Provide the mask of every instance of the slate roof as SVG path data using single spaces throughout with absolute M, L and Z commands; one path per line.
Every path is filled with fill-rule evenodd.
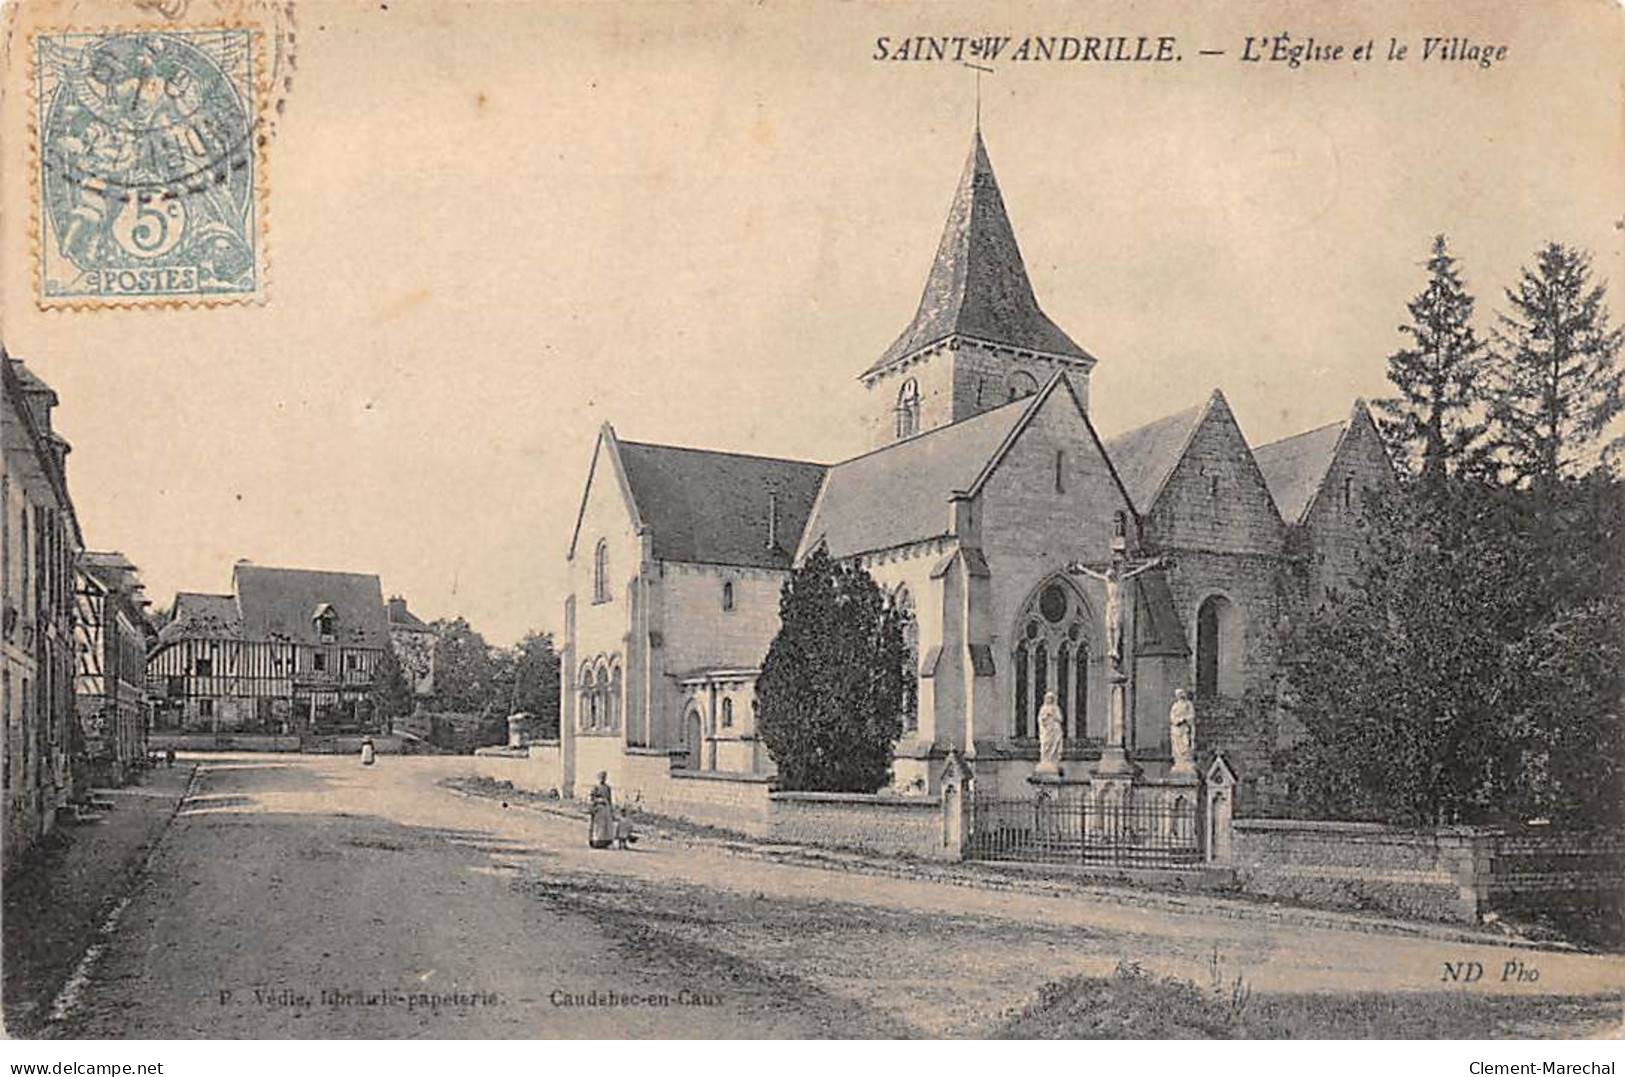
M 240 563 L 234 569 L 234 584 L 244 632 L 251 639 L 273 639 L 312 644 L 320 642 L 312 616 L 320 605 L 329 604 L 336 613 L 336 642 L 345 646 L 384 647 L 390 643 L 379 577 L 368 574 L 277 568 Z
M 1149 512 L 1157 495 L 1177 464 L 1207 405 L 1203 403 L 1172 414 L 1126 432 L 1106 441 L 1104 447 L 1137 512 L 1144 514 Z
M 950 493 L 969 489 L 1030 407 L 1046 394 L 1014 401 L 965 420 L 923 433 L 831 467 L 804 535 L 803 548 L 810 549 L 823 540 L 834 557 L 897 546 L 949 534 Z
M 620 459 L 639 515 L 652 532 L 654 556 L 666 560 L 771 568 L 789 568 L 827 466 L 808 462 L 619 440 Z M 770 506 L 776 505 L 776 543 L 768 545 Z
M 1261 446 L 1254 450 L 1254 456 L 1282 518 L 1291 525 L 1301 522 L 1329 469 L 1348 423 L 1345 419 Z
M 979 129 L 977 129 L 916 314 L 910 324 L 863 376 L 876 373 L 917 351 L 956 334 L 1018 348 L 1085 359 L 1092 358 L 1047 317 L 1038 306 Z
M 160 630 L 159 639 L 162 644 L 186 638 L 225 639 L 241 638 L 243 627 L 235 596 L 231 595 L 180 592 L 176 595 L 172 619 Z

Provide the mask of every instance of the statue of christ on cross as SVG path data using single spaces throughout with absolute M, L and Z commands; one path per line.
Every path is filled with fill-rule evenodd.
M 1067 566 L 1069 573 L 1103 581 L 1106 590 L 1105 623 L 1107 638 L 1107 654 L 1114 670 L 1121 672 L 1123 653 L 1124 613 L 1122 607 L 1121 584 L 1155 568 L 1172 567 L 1167 558 L 1158 557 L 1136 563 L 1129 560 L 1120 548 L 1115 548 L 1112 560 L 1101 570 L 1080 561 Z

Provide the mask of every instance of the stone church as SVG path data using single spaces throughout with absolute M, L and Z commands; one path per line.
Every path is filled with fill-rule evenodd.
M 1097 359 L 1039 308 L 980 131 L 976 131 L 914 319 L 858 376 L 868 391 L 869 451 L 834 465 L 624 440 L 606 423 L 596 443 L 568 553 L 561 712 L 561 792 L 581 791 L 603 770 L 614 785 L 636 755 L 670 756 L 674 770 L 760 776 L 774 765 L 756 736 L 754 681 L 777 627 L 780 588 L 794 564 L 818 547 L 861 564 L 910 616 L 909 640 L 918 674 L 917 705 L 895 750 L 895 792 L 934 794 L 949 750 L 957 749 L 974 768 L 980 788 L 1017 796 L 1038 761 L 1037 708 L 1052 690 L 1064 713 L 1067 766 L 1082 769 L 1100 755 L 1108 715 L 1103 585 L 1066 567 L 1110 560 L 1115 534 L 1132 557 L 1164 556 L 1169 563 L 1124 585 L 1125 742 L 1137 765 L 1152 776 L 1169 765 L 1168 712 L 1176 687 L 1192 689 L 1197 705 L 1196 742 L 1203 761 L 1221 748 L 1239 778 L 1242 802 L 1271 795 L 1269 756 L 1292 743 L 1276 707 L 1284 635 L 1355 568 L 1361 497 L 1394 476 L 1370 416 L 1358 400 L 1342 420 L 1264 446 L 1250 447 L 1221 393 L 1107 441 L 1097 433 L 1088 390 Z

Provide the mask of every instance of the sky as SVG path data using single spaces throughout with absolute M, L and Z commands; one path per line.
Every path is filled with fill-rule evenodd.
M 981 82 L 981 127 L 1041 307 L 1099 360 L 1091 381 L 1092 420 L 1104 437 L 1193 404 L 1220 387 L 1254 445 L 1344 417 L 1355 397 L 1385 394 L 1384 368 L 1435 233 L 1447 233 L 1486 328 L 1519 268 L 1550 239 L 1590 249 L 1598 278 L 1625 285 L 1620 7 L 1595 0 L 1539 5 L 1225 5 L 1219 12 L 1162 4 L 973 5 L 316 3 L 264 11 L 285 31 L 267 153 L 269 297 L 250 307 L 40 312 L 33 301 L 30 173 L 12 152 L 28 114 L 14 38 L 8 39 L 0 334 L 61 395 L 56 427 L 73 445 L 68 475 L 88 546 L 130 555 L 161 603 L 178 590 L 228 590 L 233 561 L 376 572 L 423 617 L 464 616 L 496 643 L 562 627 L 565 554 L 597 429 L 609 421 L 622 437 L 834 462 L 865 449 L 857 422 L 871 403 L 857 378 L 911 319 L 970 143 L 976 75 L 953 63 L 875 61 L 876 38 L 918 35 L 1174 35 L 1183 60 L 1167 64 L 997 62 Z M 1347 47 L 1374 41 L 1377 59 L 1291 66 L 1241 60 L 1246 37 L 1283 33 Z M 1383 59 L 1390 36 L 1418 51 L 1430 34 L 1508 47 L 1494 65 Z

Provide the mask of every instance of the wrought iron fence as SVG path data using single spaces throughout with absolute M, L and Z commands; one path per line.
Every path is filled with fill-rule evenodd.
M 1202 834 L 1195 797 L 1122 803 L 1079 795 L 1031 798 L 975 799 L 971 823 L 970 857 L 985 860 L 1011 860 L 1158 867 L 1194 864 L 1203 860 Z

